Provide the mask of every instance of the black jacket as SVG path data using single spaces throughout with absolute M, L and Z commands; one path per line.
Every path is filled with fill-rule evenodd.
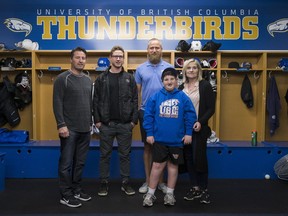
M 19 113 L 14 100 L 14 86 L 11 82 L 7 76 L 3 77 L 3 82 L 0 83 L 0 127 L 4 126 L 7 122 L 8 122 L 11 127 L 13 127 L 17 126 L 20 122 L 21 121 Z
M 281 103 L 278 89 L 275 77 L 273 76 L 271 76 L 269 84 L 269 88 L 267 96 L 267 110 L 269 114 L 269 125 L 270 135 L 272 136 L 274 135 L 276 130 L 280 125 L 279 115 L 281 107 Z
M 207 81 L 202 79 L 199 83 L 199 91 L 200 97 L 199 108 L 198 119 L 197 121 L 201 123 L 201 130 L 198 132 L 193 131 L 192 138 L 195 142 L 196 144 L 197 145 L 193 146 L 195 154 L 193 159 L 195 168 L 198 172 L 207 172 L 208 170 L 207 149 L 207 139 L 211 134 L 211 129 L 208 124 L 209 119 L 212 117 L 215 111 L 215 100 L 216 100 L 215 96 L 216 96 L 213 92 L 211 84 Z M 184 84 L 183 84 L 179 86 L 179 90 L 183 90 L 184 86 Z
M 120 109 L 121 123 L 125 123 L 132 122 L 137 125 L 138 119 L 138 97 L 137 86 L 133 75 L 129 73 L 122 70 L 119 77 L 119 105 Z M 110 116 L 109 109 L 110 105 L 109 102 L 110 98 L 109 91 L 109 79 L 108 75 L 110 67 L 108 70 L 99 75 L 95 81 L 94 93 L 93 104 L 94 119 L 95 123 L 101 122 L 105 124 L 108 124 L 110 120 Z
M 198 119 L 197 121 L 201 123 L 201 130 L 203 135 L 208 138 L 211 134 L 211 130 L 208 124 L 209 119 L 212 117 L 215 111 L 215 94 L 214 94 L 210 83 L 204 79 L 199 82 L 199 89 L 200 99 L 199 108 Z M 184 84 L 183 84 L 179 86 L 179 89 L 182 90 L 184 89 Z

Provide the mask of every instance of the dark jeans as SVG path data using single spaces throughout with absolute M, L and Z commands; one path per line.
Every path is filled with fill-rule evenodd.
M 82 133 L 77 132 L 73 131 L 69 131 L 69 137 L 65 138 L 60 137 L 61 151 L 61 155 L 60 155 L 58 168 L 60 192 L 62 196 L 67 197 L 71 196 L 74 194 L 78 193 L 82 190 L 81 186 L 82 174 L 84 167 L 88 150 L 89 150 L 90 138 L 91 137 L 90 132 Z
M 130 176 L 130 156 L 132 140 L 132 127 L 131 123 L 114 123 L 112 122 L 108 125 L 102 124 L 100 128 L 100 180 L 108 182 L 110 175 L 110 162 L 113 148 L 113 144 L 115 137 L 118 143 L 118 153 L 120 161 L 120 174 L 123 181 L 128 181 Z
M 191 187 L 198 186 L 202 189 L 204 190 L 207 189 L 208 185 L 208 172 L 200 172 L 196 170 L 195 165 L 195 153 L 196 137 L 193 136 L 192 143 L 191 145 L 184 145 L 184 158 L 187 170 L 188 171 L 191 185 Z

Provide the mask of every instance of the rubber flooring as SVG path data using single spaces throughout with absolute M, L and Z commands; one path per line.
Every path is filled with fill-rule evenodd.
M 121 180 L 112 180 L 109 184 L 109 192 L 107 197 L 99 197 L 97 194 L 99 183 L 98 179 L 83 179 L 83 186 L 86 192 L 92 194 L 92 200 L 84 203 L 80 208 L 70 208 L 59 203 L 60 198 L 57 186 L 58 184 L 57 179 L 6 179 L 4 191 L 0 192 L 0 215 L 18 215 L 33 216 L 37 215 L 50 216 L 62 216 L 67 215 L 90 216 L 135 215 L 163 216 L 176 215 L 214 216 L 227 215 L 288 215 L 288 182 L 283 181 L 276 179 L 272 180 L 258 179 L 211 179 L 209 182 L 209 189 L 211 197 L 211 204 L 201 204 L 199 200 L 189 201 L 185 201 L 183 198 L 189 187 L 187 179 L 179 179 L 175 191 L 176 201 L 176 205 L 168 207 L 163 205 L 163 195 L 161 191 L 156 191 L 156 195 L 157 199 L 153 207 L 142 207 L 143 195 L 137 192 L 142 183 L 142 179 L 131 180 L 132 186 L 137 190 L 136 194 L 132 196 L 128 196 L 121 191 Z

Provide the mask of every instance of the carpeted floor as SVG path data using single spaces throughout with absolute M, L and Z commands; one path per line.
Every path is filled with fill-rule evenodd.
M 37 215 L 56 216 L 72 215 L 85 216 L 99 215 L 104 216 L 121 215 L 158 215 L 156 216 L 173 215 L 217 216 L 224 215 L 288 215 L 288 182 L 277 180 L 258 180 L 244 179 L 211 179 L 209 183 L 209 188 L 212 200 L 211 204 L 200 204 L 199 200 L 189 201 L 184 201 L 183 196 L 188 188 L 188 181 L 179 179 L 176 189 L 175 194 L 177 201 L 176 205 L 172 207 L 167 207 L 163 205 L 163 194 L 159 191 L 156 192 L 157 199 L 153 207 L 148 208 L 142 206 L 142 194 L 138 194 L 138 189 L 141 184 L 141 180 L 131 180 L 133 185 L 137 191 L 136 195 L 130 196 L 125 195 L 120 189 L 120 181 L 116 180 L 111 181 L 109 185 L 109 193 L 107 197 L 98 197 L 97 192 L 100 182 L 96 179 L 83 179 L 83 184 L 86 191 L 92 195 L 92 200 L 84 203 L 81 208 L 72 208 L 59 204 L 59 195 L 57 187 L 57 179 L 6 179 L 5 191 L 0 192 L 0 215 L 18 215 L 33 216 Z

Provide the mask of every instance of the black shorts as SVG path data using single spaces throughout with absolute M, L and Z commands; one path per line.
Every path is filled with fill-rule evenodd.
M 170 160 L 173 164 L 177 165 L 182 164 L 184 163 L 183 152 L 183 147 L 173 147 L 162 145 L 158 143 L 155 142 L 153 145 L 152 154 L 153 162 L 161 163 Z

